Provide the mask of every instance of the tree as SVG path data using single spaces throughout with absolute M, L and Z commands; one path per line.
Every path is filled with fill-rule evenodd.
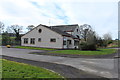
M 88 36 L 87 37 L 88 32 L 92 30 L 91 26 L 87 24 L 83 24 L 85 25 L 81 25 L 80 28 L 81 37 L 86 41 Z
M 104 41 L 101 37 L 97 36 L 96 41 L 97 48 L 98 47 L 105 47 L 106 45 L 105 46 Z
M 4 32 L 4 22 L 3 24 L 0 20 L 0 33 Z
M 95 31 L 93 31 L 91 26 L 87 24 L 85 24 L 81 26 L 80 27 L 81 32 L 80 30 L 81 34 L 81 35 L 83 39 L 83 41 L 81 41 L 80 45 L 80 49 L 83 50 L 96 50 L 96 39 L 97 39 Z
M 6 29 L 7 33 L 13 33 L 14 32 L 11 28 L 11 26 L 8 26 Z
M 112 40 L 112 37 L 110 33 L 107 33 L 103 35 L 104 40 Z
M 90 30 L 87 35 L 87 41 L 86 39 L 87 43 L 92 44 L 96 44 L 96 41 L 97 39 L 95 31 L 91 30 Z
M 8 33 L 7 31 L 3 33 L 2 34 L 2 45 L 4 45 L 4 46 L 9 44 L 10 46 L 11 44 L 12 43 Z
M 10 29 L 14 31 L 16 36 L 15 40 L 18 41 L 22 40 L 21 39 L 20 33 L 22 30 L 22 26 L 16 25 L 12 25 L 11 24 Z
M 36 26 L 32 25 L 30 25 L 27 27 L 28 31 L 30 31 Z
M 103 38 L 105 47 L 108 47 L 106 46 L 112 43 L 112 37 L 110 33 L 107 33 L 103 35 Z

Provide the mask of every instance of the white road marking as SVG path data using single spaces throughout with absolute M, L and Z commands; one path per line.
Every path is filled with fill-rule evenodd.
M 81 61 L 81 62 L 93 64 L 97 64 L 99 63 L 88 61 Z
M 118 77 L 114 75 L 115 76 L 113 77 L 113 73 L 112 75 L 110 72 L 105 71 L 101 71 L 100 74 L 104 77 L 110 78 L 115 78 Z

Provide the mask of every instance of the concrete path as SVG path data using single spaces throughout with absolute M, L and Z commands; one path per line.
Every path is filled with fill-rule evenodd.
M 22 49 L 10 48 L 4 48 L 6 47 L 2 48 L 2 53 L 3 53 L 2 55 L 10 56 L 13 57 L 26 59 L 31 60 L 37 61 L 48 62 L 53 63 L 66 65 L 71 66 L 78 69 L 82 70 L 88 73 L 93 74 L 104 77 L 109 78 L 117 78 L 118 76 L 117 72 L 115 72 L 117 68 L 114 68 L 115 63 L 113 62 L 115 62 L 114 59 L 94 59 L 78 58 L 69 58 L 63 57 L 49 56 L 43 55 L 27 54 L 30 52 L 43 52 L 45 51 L 37 50 Z

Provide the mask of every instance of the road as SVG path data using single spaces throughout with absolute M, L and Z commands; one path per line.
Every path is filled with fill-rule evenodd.
M 34 52 L 45 52 L 41 50 L 34 50 L 24 49 L 8 48 L 3 47 L 2 49 L 2 53 L 4 53 L 0 55 L 4 55 L 13 57 L 26 59 L 30 60 L 39 61 L 52 63 L 66 65 L 76 68 L 80 70 L 82 70 L 88 73 L 97 75 L 98 76 L 109 78 L 118 78 L 118 77 L 117 70 L 118 72 L 117 61 L 119 60 L 115 59 L 117 60 L 111 59 L 98 59 L 94 58 L 96 59 L 82 58 L 71 58 L 63 57 L 53 56 L 41 55 L 29 54 L 27 53 Z

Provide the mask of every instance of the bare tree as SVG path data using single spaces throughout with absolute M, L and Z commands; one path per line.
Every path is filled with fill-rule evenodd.
M 28 31 L 30 31 L 36 26 L 32 25 L 30 25 L 27 27 Z
M 107 33 L 103 35 L 104 40 L 112 40 L 112 37 L 110 33 Z
M 0 20 L 0 33 L 4 32 L 4 22 L 3 24 Z
M 81 38 L 82 36 L 83 41 L 81 40 L 79 48 L 81 49 L 79 50 L 96 50 L 96 46 L 97 36 L 95 31 L 93 31 L 92 27 L 90 25 L 86 24 L 80 26 Z
M 88 33 L 89 32 L 93 29 L 92 28 L 90 25 L 86 24 L 82 25 L 81 24 L 80 29 L 81 36 L 86 42 L 87 40 L 88 35 L 87 37 Z
M 11 24 L 10 29 L 14 31 L 16 36 L 16 41 L 20 41 L 20 33 L 22 29 L 22 26 L 16 25 L 12 25 Z
M 92 44 L 96 44 L 97 36 L 95 32 L 96 31 L 91 30 L 89 31 L 88 32 L 87 37 L 87 41 L 86 39 L 87 43 Z
M 9 33 L 13 33 L 14 32 L 11 28 L 11 26 L 9 26 L 6 28 L 6 32 Z
M 112 39 L 112 37 L 110 33 L 107 33 L 103 35 L 103 38 L 105 47 L 106 47 L 113 42 Z

